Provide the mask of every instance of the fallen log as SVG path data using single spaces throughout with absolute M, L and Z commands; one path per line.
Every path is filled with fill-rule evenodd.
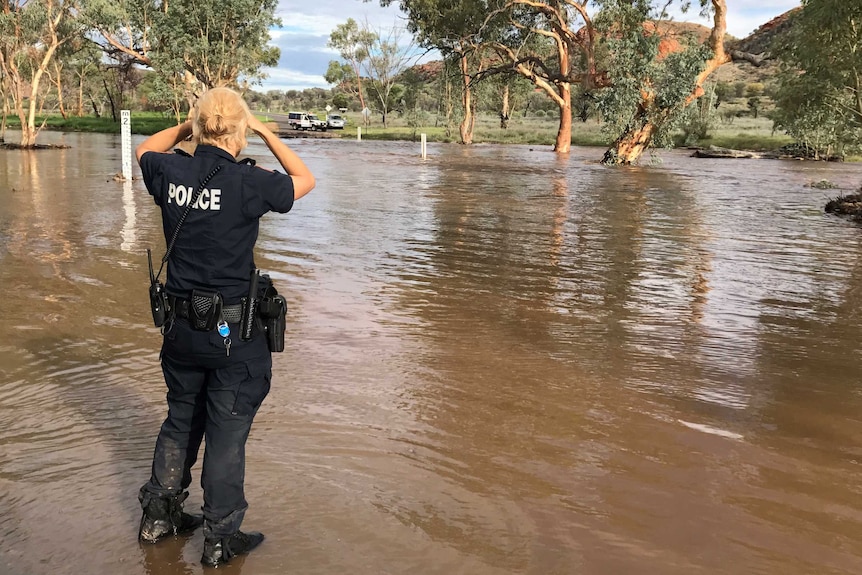
M 695 150 L 691 157 L 706 158 L 718 158 L 741 159 L 760 159 L 766 157 L 774 157 L 763 154 L 763 153 L 725 148 L 714 146 L 708 146 L 710 147 Z

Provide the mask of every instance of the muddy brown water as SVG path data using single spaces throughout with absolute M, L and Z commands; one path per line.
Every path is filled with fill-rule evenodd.
M 219 572 L 266 574 L 842 574 L 862 573 L 862 356 L 862 229 L 821 210 L 833 193 L 805 186 L 826 178 L 850 192 L 862 182 L 862 166 L 779 161 L 695 160 L 680 152 L 664 152 L 662 164 L 614 170 L 596 164 L 602 150 L 580 149 L 560 160 L 546 148 L 430 145 L 428 161 L 419 160 L 419 144 L 299 140 L 291 142 L 319 177 L 319 187 L 286 216 L 265 217 L 256 257 L 290 301 L 287 350 L 275 357 L 273 389 L 256 420 L 248 446 L 247 495 L 250 505 L 244 526 L 268 535 L 260 549 Z M 147 476 L 155 437 L 166 410 L 158 362 L 159 339 L 146 305 L 146 247 L 163 250 L 158 213 L 139 180 L 125 186 L 110 177 L 121 169 L 118 136 L 43 133 L 44 142 L 68 142 L 70 149 L 0 153 L 0 319 L 0 573 L 11 575 L 73 574 L 164 575 L 200 573 L 201 532 L 155 546 L 137 545 L 138 489 Z M 188 508 L 201 505 L 197 467 Z M 256 144 L 248 153 L 270 167 L 274 161 Z

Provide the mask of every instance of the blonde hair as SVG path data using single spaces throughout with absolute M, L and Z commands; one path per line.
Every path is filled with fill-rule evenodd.
M 193 110 L 193 121 L 192 126 L 194 139 L 200 144 L 211 145 L 226 149 L 232 153 L 237 153 L 247 146 L 246 134 L 250 112 L 248 106 L 241 96 L 233 90 L 223 87 L 219 87 L 208 90 L 200 97 Z

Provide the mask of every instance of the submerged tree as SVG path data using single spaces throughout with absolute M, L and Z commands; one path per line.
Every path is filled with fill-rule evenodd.
M 607 164 L 630 164 L 635 162 L 649 146 L 666 144 L 671 131 L 684 108 L 704 94 L 703 85 L 711 73 L 730 59 L 724 48 L 724 37 L 726 29 L 726 8 L 724 0 L 712 0 L 714 15 L 713 27 L 705 44 L 690 43 L 687 47 L 664 35 L 661 23 L 653 24 L 656 15 L 649 2 L 628 2 L 624 0 L 608 2 L 602 25 L 607 40 L 610 63 L 608 67 L 612 89 L 599 94 L 599 107 L 606 121 L 606 131 L 616 139 L 602 160 Z

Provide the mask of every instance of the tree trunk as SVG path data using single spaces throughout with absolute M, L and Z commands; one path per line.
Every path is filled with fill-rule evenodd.
M 368 121 L 369 115 L 364 112 L 367 108 L 362 90 L 360 68 L 359 63 L 353 60 L 352 63 L 356 77 L 357 93 L 360 103 L 363 118 L 365 127 L 368 127 Z
M 657 126 L 648 120 L 644 119 L 641 125 L 634 129 L 629 130 L 619 138 L 605 154 L 602 163 L 608 165 L 630 165 L 636 162 L 649 145 L 656 130 Z
M 79 83 L 77 95 L 76 114 L 77 117 L 83 117 L 83 94 L 84 76 L 79 74 Z
M 3 71 L 5 75 L 4 80 L 12 101 L 12 108 L 19 121 L 23 133 L 26 123 L 26 114 L 23 107 L 24 94 L 23 83 L 20 70 L 17 65 L 15 58 L 4 55 L 3 60 L 4 69 Z
M 7 127 L 7 118 L 9 111 L 8 99 L 4 93 L 3 100 L 2 122 L 0 122 L 0 142 L 5 142 L 5 135 Z
M 62 84 L 61 69 L 56 60 L 54 63 L 54 69 L 56 77 L 53 80 L 54 85 L 56 86 L 59 111 L 64 120 L 69 118 L 64 105 Z
M 566 153 L 570 152 L 572 131 L 571 98 L 571 85 L 567 82 L 561 82 L 558 89 L 561 100 L 559 104 L 560 122 L 555 144 L 554 151 L 558 153 Z
M 452 119 L 454 106 L 453 102 L 452 85 L 448 74 L 446 74 L 444 87 L 445 93 L 445 99 L 446 121 L 445 134 L 448 139 L 452 136 L 453 127 L 453 123 Z
M 113 96 L 108 86 L 107 82 L 103 77 L 103 84 L 111 107 L 112 119 L 115 121 L 117 121 L 116 107 L 114 101 Z
M 470 85 L 470 80 L 467 57 L 467 55 L 462 51 L 459 56 L 459 62 L 463 86 L 462 97 L 463 117 L 459 127 L 460 136 L 462 144 L 468 145 L 472 144 L 474 123 L 472 99 L 472 93 Z
M 510 108 L 509 97 L 510 93 L 509 84 L 507 83 L 503 86 L 502 103 L 500 115 L 500 125 L 501 129 L 507 129 L 510 117 Z

